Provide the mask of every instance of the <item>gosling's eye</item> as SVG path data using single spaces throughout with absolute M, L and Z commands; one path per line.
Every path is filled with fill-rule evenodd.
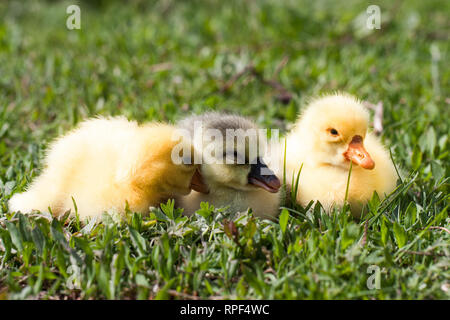
M 225 151 L 224 156 L 228 163 L 242 164 L 245 164 L 245 157 L 243 157 L 235 151 L 233 152 L 226 152 Z
M 334 136 L 337 136 L 339 134 L 337 130 L 333 128 L 331 129 L 330 130 L 330 134 Z
M 246 160 L 245 156 L 241 156 L 243 155 L 237 153 L 236 151 L 234 154 L 235 163 L 238 164 L 246 164 Z

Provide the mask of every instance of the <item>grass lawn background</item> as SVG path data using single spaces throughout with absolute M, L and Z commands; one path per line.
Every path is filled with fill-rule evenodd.
M 167 1 L 80 1 L 0 1 L 0 298 L 84 299 L 171 298 L 361 299 L 450 299 L 448 192 L 449 188 L 449 41 L 450 1 L 268 1 Z M 287 129 L 310 97 L 335 90 L 346 91 L 373 103 L 382 102 L 384 107 L 384 140 L 404 177 L 395 193 L 381 203 L 375 196 L 369 204 L 370 213 L 365 221 L 354 221 L 344 209 L 328 217 L 318 205 L 307 208 L 292 206 L 282 212 L 278 223 L 206 206 L 191 218 L 184 217 L 169 203 L 145 218 L 130 212 L 127 221 L 119 223 L 107 218 L 85 224 L 73 218 L 52 219 L 41 215 L 25 216 L 9 212 L 7 202 L 13 192 L 19 192 L 39 173 L 42 155 L 48 142 L 71 128 L 84 118 L 96 115 L 121 115 L 140 121 L 160 120 L 174 122 L 189 114 L 213 109 L 232 111 L 254 118 L 261 127 Z M 276 78 L 293 96 L 286 105 L 277 99 L 278 92 L 255 77 L 242 77 L 227 90 L 222 90 L 224 84 L 250 63 L 266 79 Z M 66 7 L 75 2 L 81 7 L 81 30 L 67 30 L 66 25 Z M 367 5 L 380 5 L 382 22 L 381 30 L 365 29 Z M 379 269 L 380 289 L 369 289 L 366 282 Z M 287 64 L 279 69 L 284 58 Z

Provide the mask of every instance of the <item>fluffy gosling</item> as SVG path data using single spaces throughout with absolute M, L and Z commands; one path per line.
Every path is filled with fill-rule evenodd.
M 291 177 L 297 173 L 302 163 L 303 165 L 298 185 L 297 202 L 304 206 L 308 204 L 311 200 L 318 201 L 329 211 L 334 205 L 342 207 L 344 203 L 350 164 L 353 163 L 348 193 L 348 200 L 353 215 L 359 218 L 363 207 L 376 191 L 381 198 L 393 191 L 396 186 L 397 176 L 394 166 L 387 151 L 376 136 L 369 131 L 369 114 L 360 102 L 352 96 L 341 94 L 334 94 L 317 99 L 311 102 L 299 118 L 294 128 L 287 136 L 287 150 L 286 157 L 287 177 Z
M 194 134 L 196 123 L 200 124 L 203 134 L 195 138 L 197 142 L 201 141 L 203 146 L 195 150 L 202 156 L 199 171 L 207 188 L 201 192 L 193 191 L 188 195 L 178 198 L 178 205 L 184 209 L 184 213 L 191 216 L 200 206 L 200 202 L 207 202 L 217 207 L 227 207 L 234 212 L 243 212 L 251 208 L 255 216 L 266 218 L 272 218 L 277 215 L 279 210 L 280 196 L 278 191 L 280 187 L 280 181 L 264 162 L 262 158 L 262 146 L 252 155 L 250 151 L 250 139 L 245 139 L 244 143 L 239 143 L 236 138 L 233 143 L 227 144 L 225 139 L 227 129 L 235 132 L 259 129 L 252 121 L 239 116 L 212 112 L 197 116 L 192 116 L 180 121 L 178 127 L 189 131 L 192 138 Z M 206 143 L 207 129 L 217 130 L 224 139 L 214 139 L 211 143 Z M 210 155 L 205 149 L 207 144 L 215 150 L 224 150 Z M 251 155 L 255 158 L 250 159 Z
M 45 159 L 45 167 L 42 172 L 28 188 L 26 192 L 14 195 L 10 200 L 9 205 L 10 210 L 26 213 L 36 210 L 43 212 L 49 208 L 56 217 L 70 209 L 74 214 L 73 197 L 76 203 L 80 217 L 91 217 L 99 215 L 106 211 L 112 211 L 123 215 L 127 201 L 131 211 L 146 213 L 150 206 L 155 206 L 170 197 L 188 194 L 191 189 L 191 180 L 197 180 L 196 165 L 175 165 L 171 158 L 172 148 L 180 142 L 172 139 L 175 127 L 159 123 L 152 123 L 141 125 L 121 117 L 115 118 L 98 118 L 84 121 L 76 129 L 61 137 L 51 144 Z

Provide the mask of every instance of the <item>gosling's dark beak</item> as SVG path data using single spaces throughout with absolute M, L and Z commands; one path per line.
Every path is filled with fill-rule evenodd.
M 251 168 L 250 172 L 248 176 L 248 183 L 253 185 L 264 189 L 272 193 L 277 193 L 281 185 L 280 181 L 274 173 L 267 166 L 259 157 L 256 164 L 251 164 Z
M 199 169 L 196 169 L 191 181 L 190 186 L 190 188 L 196 191 L 201 193 L 208 194 L 209 192 L 209 188 L 204 181 Z

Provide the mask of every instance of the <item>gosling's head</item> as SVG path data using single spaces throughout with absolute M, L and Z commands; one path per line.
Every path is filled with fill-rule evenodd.
M 142 166 L 135 170 L 134 176 L 137 180 L 136 183 L 145 186 L 148 184 L 148 177 L 154 177 L 153 179 L 156 183 L 155 188 L 164 195 L 174 196 L 190 194 L 191 188 L 191 183 L 199 181 L 196 173 L 198 166 L 191 161 L 186 163 L 173 162 L 173 150 L 178 147 L 181 158 L 190 157 L 192 153 L 192 147 L 189 141 L 185 141 L 176 135 L 177 129 L 173 126 L 161 124 L 151 126 L 148 134 L 153 136 L 157 135 L 159 139 L 160 143 L 156 144 L 150 144 L 150 149 L 145 153 L 150 155 L 143 164 Z M 128 176 L 129 172 L 126 169 L 123 174 Z M 189 151 L 185 156 L 184 151 Z
M 299 119 L 296 128 L 301 134 L 302 139 L 307 139 L 308 151 L 311 154 L 304 155 L 314 162 L 323 165 L 331 165 L 345 168 L 349 168 L 351 162 L 365 169 L 373 169 L 375 164 L 370 155 L 364 147 L 364 140 L 368 131 L 369 115 L 367 111 L 359 101 L 350 95 L 337 94 L 327 96 L 314 100 L 306 109 Z
M 180 121 L 179 127 L 190 130 L 193 138 L 194 147 L 200 155 L 201 161 L 199 173 L 204 183 L 208 186 L 208 190 L 224 187 L 244 191 L 253 191 L 261 188 L 273 193 L 277 192 L 280 187 L 280 181 L 276 176 L 267 166 L 262 159 L 265 150 L 264 139 L 260 139 L 257 126 L 251 121 L 239 116 L 212 112 L 197 116 L 193 116 Z M 205 193 L 205 189 L 197 190 L 194 183 L 193 189 Z

